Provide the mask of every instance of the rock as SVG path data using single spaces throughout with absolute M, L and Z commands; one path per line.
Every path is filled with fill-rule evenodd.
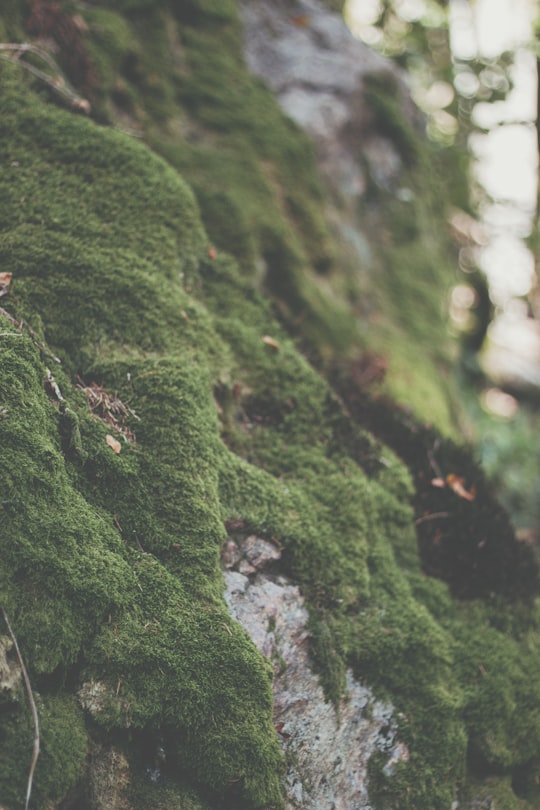
M 243 626 L 259 649 L 274 665 L 274 722 L 280 736 L 287 763 L 285 784 L 287 810 L 344 810 L 369 808 L 367 767 L 372 753 L 385 750 L 389 756 L 385 771 L 390 777 L 397 762 L 408 759 L 408 750 L 404 744 L 396 740 L 396 725 L 392 705 L 375 700 L 371 692 L 348 671 L 346 677 L 346 691 L 337 708 L 326 700 L 323 690 L 312 668 L 309 653 L 308 613 L 299 588 L 283 576 L 270 575 L 263 568 L 279 558 L 280 552 L 267 541 L 251 536 L 239 545 L 240 553 L 257 561 L 259 571 L 251 581 L 239 571 L 225 571 L 226 590 L 225 597 L 233 617 Z
M 241 553 L 236 543 L 231 538 L 224 544 L 221 555 L 223 564 L 225 568 L 230 569 L 234 567 L 241 560 Z
M 385 75 L 396 87 L 403 113 L 415 122 L 418 118 L 402 75 L 392 62 L 354 38 L 340 15 L 332 12 L 317 0 L 267 3 L 261 0 L 241 4 L 245 31 L 245 58 L 250 69 L 267 83 L 275 93 L 283 109 L 315 142 L 323 174 L 347 196 L 361 196 L 367 188 L 364 170 L 358 162 L 360 146 L 373 180 L 384 187 L 395 185 L 402 168 L 402 162 L 393 142 L 373 130 L 373 115 L 365 99 L 365 82 L 367 77 Z
M 263 569 L 269 562 L 281 559 L 281 551 L 273 544 L 255 535 L 248 536 L 242 545 L 242 550 L 248 560 L 255 569 Z

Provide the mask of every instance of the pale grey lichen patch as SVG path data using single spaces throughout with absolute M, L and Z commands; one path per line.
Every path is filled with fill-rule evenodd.
M 89 712 L 93 716 L 102 713 L 105 709 L 107 703 L 110 698 L 110 690 L 104 682 L 91 680 L 83 683 L 78 693 L 79 702 L 82 708 Z
M 131 769 L 125 754 L 115 746 L 110 747 L 95 745 L 91 753 L 91 767 L 89 771 L 89 796 L 92 810 L 132 810 L 132 804 L 129 799 L 128 792 L 131 780 Z
M 265 540 L 251 536 L 242 541 L 228 540 L 224 547 L 226 600 L 232 615 L 246 630 L 258 648 L 274 665 L 274 723 L 280 736 L 287 763 L 285 783 L 287 810 L 352 810 L 369 810 L 367 767 L 373 753 L 383 751 L 388 753 L 387 775 L 391 776 L 397 761 L 409 759 L 406 745 L 396 740 L 397 726 L 392 705 L 375 700 L 372 693 L 347 671 L 346 689 L 338 707 L 326 701 L 323 690 L 313 669 L 309 653 L 308 613 L 300 589 L 283 576 L 269 573 L 269 563 L 276 564 L 281 551 Z M 241 573 L 245 562 L 250 562 L 252 570 L 249 575 Z
M 8 636 L 0 636 L 0 692 L 9 693 L 13 694 L 21 682 L 22 672 L 20 665 L 15 657 L 13 649 L 13 643 Z

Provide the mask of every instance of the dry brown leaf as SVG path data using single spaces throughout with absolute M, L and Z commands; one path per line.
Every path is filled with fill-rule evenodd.
M 283 730 L 285 725 L 285 723 L 281 721 L 282 722 L 275 723 L 274 726 L 276 731 L 285 740 L 290 739 L 291 735 L 287 732 Z
M 447 485 L 460 497 L 470 502 L 474 500 L 476 496 L 476 491 L 473 486 L 469 491 L 465 488 L 463 478 L 451 473 L 446 476 Z
M 0 272 L 0 297 L 7 294 L 9 286 L 11 282 L 12 278 L 12 272 Z
M 263 336 L 262 341 L 267 345 L 277 351 L 280 347 L 280 344 L 273 338 L 270 336 L 267 335 Z
M 215 260 L 217 257 L 217 251 L 214 247 L 210 246 L 208 249 L 208 255 L 211 260 Z
M 114 438 L 111 434 L 106 434 L 106 442 L 109 447 L 118 455 L 121 451 L 121 445 L 119 441 Z

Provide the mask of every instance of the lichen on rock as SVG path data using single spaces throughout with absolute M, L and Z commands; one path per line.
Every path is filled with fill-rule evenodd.
M 282 554 L 274 545 L 251 534 L 237 545 L 230 539 L 224 549 L 226 600 L 233 616 L 246 630 L 264 656 L 272 661 L 274 670 L 273 691 L 273 718 L 286 758 L 286 808 L 311 808 L 315 810 L 369 808 L 367 765 L 374 752 L 384 752 L 388 759 L 385 767 L 390 774 L 396 763 L 408 759 L 407 747 L 396 740 L 397 726 L 392 705 L 375 700 L 374 695 L 347 670 L 344 692 L 336 706 L 327 701 L 309 655 L 309 614 L 299 588 L 274 570 Z

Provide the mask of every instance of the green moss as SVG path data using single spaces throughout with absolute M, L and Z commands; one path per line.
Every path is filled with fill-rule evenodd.
M 68 666 L 76 661 L 84 639 L 91 635 L 108 610 L 125 602 L 130 589 L 135 583 L 119 551 L 122 547 L 118 537 L 71 487 L 59 445 L 57 406 L 48 400 L 44 390 L 45 369 L 38 359 L 36 350 L 29 340 L 14 330 L 7 330 L 2 339 L 2 405 L 7 415 L 0 422 L 2 444 L 6 451 L 2 458 L 2 479 L 4 483 L 2 553 L 5 564 L 3 583 L 4 601 L 8 615 L 16 616 L 18 632 L 25 641 L 25 650 L 36 672 L 51 672 L 60 666 Z M 26 497 L 29 492 L 34 493 L 31 501 Z M 14 543 L 9 539 L 15 536 L 20 539 Z
M 102 382 L 126 386 L 138 442 L 123 441 L 119 456 L 105 442 L 111 426 L 91 416 L 84 399 L 61 370 L 55 373 L 64 401 L 45 388 L 46 370 L 31 337 L 7 325 L 2 356 L 2 439 L 8 455 L 3 457 L 3 549 L 6 610 L 16 618 L 17 633 L 33 673 L 73 672 L 72 680 L 101 683 L 105 696 L 95 719 L 107 727 L 165 727 L 171 731 L 171 754 L 193 778 L 219 794 L 230 780 L 239 780 L 252 806 L 279 802 L 280 753 L 272 723 L 269 671 L 245 633 L 231 623 L 222 598 L 217 553 L 224 534 L 217 492 L 217 464 L 223 454 L 210 393 L 209 369 L 216 358 L 216 338 L 202 307 L 187 298 L 185 287 L 204 242 L 193 200 L 171 170 L 158 160 L 144 171 L 147 154 L 129 181 L 123 174 L 107 202 L 125 207 L 126 218 L 107 227 L 109 215 L 93 191 L 96 171 L 111 182 L 110 161 L 125 165 L 142 147 L 114 134 L 107 154 L 108 134 L 85 121 L 39 106 L 25 107 L 24 95 L 17 105 L 6 105 L 4 147 L 27 173 L 18 179 L 21 192 L 43 168 L 46 153 L 48 200 L 33 187 L 33 219 L 48 218 L 41 226 L 49 235 L 40 241 L 8 211 L 2 245 L 18 284 L 12 303 L 33 323 L 37 308 L 47 310 L 43 333 L 72 370 Z M 70 176 L 82 168 L 73 158 L 80 149 L 89 194 L 76 196 Z M 51 223 L 60 186 L 64 201 L 63 216 Z M 61 136 L 69 159 L 55 162 L 55 144 Z M 170 323 L 160 322 L 161 307 L 169 309 Z M 126 300 L 140 285 L 139 302 Z M 126 198 L 121 199 L 122 176 L 126 181 Z M 36 136 L 31 150 L 28 145 L 29 132 Z M 85 208 L 74 211 L 85 197 Z
M 440 337 L 437 348 L 448 345 L 441 310 L 441 295 L 453 281 L 433 270 L 442 264 L 427 246 L 442 244 L 445 215 L 439 205 L 431 223 L 420 221 L 408 203 L 377 202 L 386 221 L 397 221 L 402 213 L 419 232 L 414 254 L 405 249 L 382 259 L 389 272 L 371 268 L 371 289 L 377 291 L 378 325 L 365 333 L 351 309 L 352 301 L 363 301 L 359 309 L 365 311 L 365 290 L 356 266 L 346 270 L 341 246 L 329 227 L 311 143 L 280 110 L 273 94 L 248 72 L 242 58 L 242 27 L 238 4 L 192 0 L 188 3 L 149 3 L 144 0 L 128 0 L 120 6 L 103 1 L 83 11 L 89 29 L 83 40 L 96 72 L 93 102 L 98 116 L 139 132 L 188 179 L 200 199 L 203 221 L 217 247 L 233 254 L 254 284 L 269 291 L 291 331 L 301 332 L 304 345 L 325 365 L 353 353 L 359 345 L 391 357 L 388 391 L 398 397 L 418 386 L 425 391 L 412 403 L 421 415 L 426 398 L 441 400 L 434 412 L 438 425 L 447 432 L 455 428 L 455 415 L 446 400 L 455 396 L 450 383 L 447 391 L 439 392 L 430 380 L 447 366 L 433 352 L 434 329 Z M 418 133 L 401 112 L 398 88 L 388 73 L 370 78 L 368 94 L 374 115 L 374 127 L 393 141 L 407 162 L 417 161 L 421 199 L 437 162 L 434 154 L 427 156 Z M 412 274 L 417 275 L 420 300 L 409 302 Z M 411 330 L 406 341 L 399 329 L 384 329 L 396 319 Z M 418 339 L 428 361 L 420 368 L 416 365 Z M 427 324 L 421 335 L 416 334 L 420 321 Z M 372 240 L 376 255 L 380 247 Z
M 222 594 L 219 554 L 227 519 L 283 545 L 283 570 L 299 583 L 309 605 L 313 658 L 329 698 L 340 698 L 346 667 L 396 707 L 400 735 L 411 756 L 387 774 L 383 757 L 373 761 L 370 790 L 378 807 L 447 810 L 466 774 L 502 770 L 530 791 L 540 754 L 535 714 L 525 707 L 538 704 L 538 630 L 528 602 L 510 604 L 490 598 L 463 607 L 445 585 L 423 574 L 413 523 L 411 476 L 394 454 L 363 431 L 362 409 L 347 411 L 328 384 L 298 352 L 289 334 L 299 329 L 320 352 L 358 348 L 353 315 L 335 279 L 334 246 L 322 213 L 322 195 L 309 145 L 259 82 L 248 76 L 241 60 L 241 31 L 236 3 L 175 3 L 169 16 L 160 5 L 125 1 L 131 20 L 97 7 L 89 11 L 90 37 L 112 88 L 116 70 L 133 93 L 131 110 L 148 129 L 149 140 L 197 187 L 212 241 L 241 260 L 210 253 L 193 194 L 172 167 L 139 142 L 44 103 L 16 70 L 3 68 L 0 107 L 0 257 L 14 277 L 2 302 L 13 318 L 0 316 L 0 363 L 1 589 L 50 729 L 48 755 L 35 787 L 44 802 L 60 799 L 77 781 L 89 730 L 134 749 L 142 736 L 160 735 L 174 780 L 169 786 L 143 786 L 138 800 L 141 807 L 200 807 L 199 793 L 213 806 L 279 807 L 283 765 L 271 715 L 271 667 L 228 613 Z M 384 234 L 379 295 L 386 315 L 376 335 L 397 360 L 399 387 L 416 388 L 439 421 L 449 423 L 439 379 L 423 388 L 417 383 L 447 363 L 445 338 L 434 339 L 443 317 L 433 301 L 447 277 L 443 241 L 436 232 L 423 253 L 418 242 L 440 223 L 441 209 L 417 188 L 413 211 L 383 199 L 395 218 Z M 21 705 L 5 705 L 7 734 L 0 744 L 18 755 L 0 761 L 0 782 L 15 804 L 24 786 L 29 720 Z M 122 432 L 86 401 L 84 389 L 93 385 L 127 406 Z M 63 399 L 47 381 L 52 351 L 63 361 L 52 369 Z M 412 295 L 402 276 L 416 268 L 419 293 Z M 432 344 L 425 365 L 418 360 L 418 345 Z M 411 439 L 411 453 L 424 448 L 424 432 Z M 429 329 L 417 325 L 419 308 L 429 314 Z M 167 47 L 181 58 L 168 69 Z M 76 693 L 87 708 L 84 730 Z M 117 454 L 106 440 L 109 434 L 121 443 Z M 73 751 L 67 744 L 71 727 L 77 731 Z M 272 302 L 289 328 L 274 319 Z
M 40 753 L 33 781 L 32 799 L 36 806 L 44 806 L 52 800 L 60 800 L 77 784 L 83 774 L 87 750 L 87 738 L 82 711 L 72 697 L 33 694 L 40 721 Z M 30 709 L 21 690 L 16 704 L 0 709 L 2 731 L 0 735 L 0 748 L 2 763 L 0 770 L 0 788 L 3 802 L 8 809 L 24 806 L 35 734 Z
M 462 681 L 467 684 L 465 715 L 470 731 L 470 756 L 477 768 L 481 769 L 486 767 L 498 771 L 505 771 L 530 762 L 535 758 L 540 747 L 538 727 L 539 686 L 534 674 L 539 664 L 539 653 L 536 645 L 530 646 L 534 635 L 529 632 L 518 642 L 504 635 L 492 625 L 493 619 L 481 606 L 476 606 L 475 622 L 469 622 L 460 640 L 459 659 Z
M 421 148 L 418 133 L 404 115 L 399 98 L 399 89 L 395 78 L 389 72 L 375 74 L 370 74 L 366 81 L 366 93 L 370 108 L 376 120 L 377 129 L 394 143 L 404 161 L 408 164 L 417 162 Z
M 422 421 L 433 423 L 443 434 L 455 437 L 459 434 L 460 406 L 456 394 L 456 382 L 452 369 L 456 360 L 456 350 L 448 336 L 447 291 L 458 281 L 455 260 L 446 232 L 445 215 L 439 189 L 442 181 L 434 170 L 429 148 L 425 146 L 419 157 L 421 167 L 416 174 L 407 171 L 403 179 L 409 196 L 404 200 L 396 199 L 395 193 L 380 189 L 373 192 L 371 205 L 364 208 L 369 227 L 380 234 L 380 247 L 373 260 L 378 279 L 373 294 L 376 298 L 375 310 L 380 314 L 373 317 L 365 339 L 366 349 L 386 359 L 387 372 L 383 383 L 377 387 L 397 402 L 409 407 Z
M 109 96 L 123 108 L 131 109 L 136 103 L 137 96 L 122 78 L 124 72 L 129 69 L 133 70 L 141 58 L 141 51 L 133 37 L 129 23 L 117 12 L 102 8 L 88 8 L 85 12 L 85 21 L 93 35 L 87 39 L 87 46 L 96 76 L 96 82 L 103 105 Z M 95 105 L 97 99 L 92 99 Z
M 170 784 L 158 785 L 137 775 L 130 786 L 130 800 L 135 810 L 211 810 L 211 806 L 205 802 L 191 789 Z
M 490 808 L 490 810 L 525 810 L 532 805 L 521 799 L 514 792 L 509 778 L 492 777 L 487 780 L 485 785 L 474 784 L 471 786 L 469 794 L 479 806 L 485 806 Z
M 1 41 L 5 42 L 20 41 L 24 41 L 21 8 L 21 4 L 16 0 L 5 0 L 2 6 L 2 11 L 0 19 L 0 29 Z

